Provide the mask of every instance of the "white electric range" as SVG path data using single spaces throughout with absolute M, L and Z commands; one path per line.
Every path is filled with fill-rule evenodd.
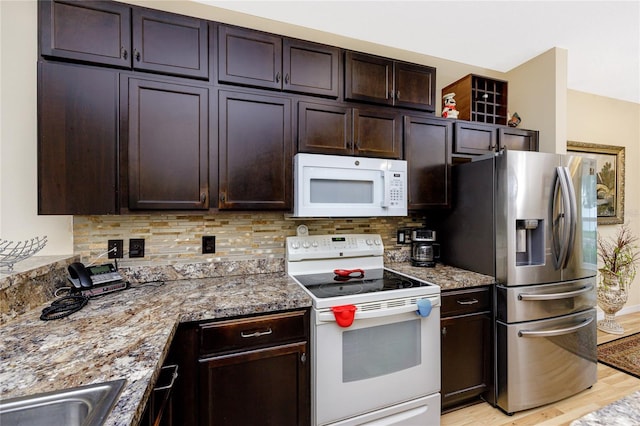
M 312 378 L 312 425 L 438 425 L 440 414 L 440 287 L 384 267 L 384 247 L 380 236 L 371 234 L 342 234 L 338 235 L 303 235 L 286 238 L 286 261 L 287 271 L 313 299 L 311 340 Z

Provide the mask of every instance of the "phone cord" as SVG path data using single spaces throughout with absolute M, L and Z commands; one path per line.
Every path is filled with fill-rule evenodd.
M 67 295 L 53 301 L 51 306 L 44 308 L 40 317 L 43 321 L 60 319 L 70 315 L 73 313 L 78 311 L 87 304 L 89 297 L 77 294 L 75 295 Z

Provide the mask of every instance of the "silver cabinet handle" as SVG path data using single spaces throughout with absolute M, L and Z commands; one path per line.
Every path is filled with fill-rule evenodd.
M 169 365 L 162 367 L 162 370 L 168 369 L 172 369 L 174 370 L 171 378 L 171 382 L 168 385 L 154 388 L 155 391 L 171 389 L 173 386 L 175 381 L 178 376 L 178 365 L 176 364 L 172 364 L 174 365 Z
M 247 338 L 258 337 L 271 334 L 273 332 L 271 328 L 266 329 L 268 330 L 262 331 L 256 331 L 251 333 L 247 333 L 243 331 L 241 333 L 241 337 L 243 338 Z
M 468 299 L 464 300 L 458 300 L 455 302 L 461 305 L 472 305 L 480 302 L 476 299 Z
M 571 333 L 589 325 L 593 320 L 592 316 L 581 323 L 577 325 L 569 327 L 559 329 L 551 330 L 538 330 L 534 331 L 528 330 L 522 330 L 518 332 L 518 337 L 550 337 L 563 335 Z
M 582 294 L 587 293 L 593 290 L 593 286 L 589 285 L 573 291 L 559 293 L 539 294 L 532 294 L 522 293 L 518 295 L 518 300 L 531 301 L 536 301 L 551 300 L 569 298 L 581 295 Z

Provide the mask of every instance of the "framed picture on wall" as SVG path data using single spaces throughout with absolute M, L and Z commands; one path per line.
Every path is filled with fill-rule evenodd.
M 624 223 L 624 180 L 625 172 L 624 168 L 625 158 L 625 147 L 569 141 L 567 143 L 567 153 L 592 158 L 596 160 L 597 189 L 597 215 L 598 225 L 616 224 L 620 224 Z

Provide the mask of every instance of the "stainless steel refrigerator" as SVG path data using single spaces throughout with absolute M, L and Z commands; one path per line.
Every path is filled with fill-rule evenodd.
M 504 151 L 498 154 L 453 167 L 453 210 L 443 218 L 441 226 L 441 256 L 444 263 L 496 277 L 494 366 L 495 392 L 488 399 L 504 411 L 510 413 L 544 405 L 568 397 L 592 386 L 597 381 L 596 324 L 596 289 L 595 280 L 597 264 L 596 244 L 597 234 L 595 161 L 578 156 L 518 151 Z

